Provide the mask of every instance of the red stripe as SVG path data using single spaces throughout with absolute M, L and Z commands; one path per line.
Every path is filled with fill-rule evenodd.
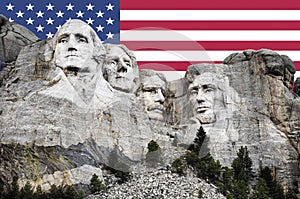
M 161 71 L 186 71 L 188 67 L 189 66 L 193 64 L 206 63 L 210 63 L 208 62 L 152 62 L 140 61 L 142 62 L 138 62 L 139 68 L 142 69 L 151 69 Z M 294 62 L 296 70 L 299 71 L 300 71 L 300 61 L 296 61 L 298 62 Z M 217 62 L 213 62 L 217 64 L 222 63 L 219 61 Z
M 134 50 L 240 50 L 251 49 L 258 50 L 264 48 L 275 50 L 300 50 L 300 41 L 121 41 L 121 43 L 126 45 L 129 49 Z
M 226 9 L 231 10 L 275 10 L 273 9 L 282 10 L 295 10 L 300 9 L 300 0 L 286 0 L 282 1 L 278 0 L 263 0 L 265 1 L 257 0 L 246 1 L 236 0 L 207 0 L 203 1 L 199 0 L 186 0 L 182 1 L 168 0 L 150 0 L 120 0 L 120 9 L 123 10 L 171 10 L 169 9 L 176 10 L 200 10 L 198 9 L 207 10 L 222 10 Z
M 120 21 L 120 29 L 123 30 L 139 29 L 140 30 L 166 29 L 175 30 L 300 30 L 300 21 Z

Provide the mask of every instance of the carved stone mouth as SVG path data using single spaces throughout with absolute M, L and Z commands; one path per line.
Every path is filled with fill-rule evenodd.
M 77 76 L 78 71 L 79 73 L 80 68 L 72 66 L 70 66 L 64 69 L 64 73 L 67 75 L 73 75 Z
M 208 106 L 200 106 L 202 107 L 197 107 L 196 111 L 199 113 L 204 113 L 206 111 L 210 109 L 210 107 Z

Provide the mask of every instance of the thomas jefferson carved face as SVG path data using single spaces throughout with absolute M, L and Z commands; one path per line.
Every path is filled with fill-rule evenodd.
M 155 74 L 151 76 L 146 76 L 143 78 L 141 78 L 141 85 L 140 98 L 145 108 L 145 110 L 151 120 L 164 121 L 165 108 L 164 107 L 165 97 L 166 81 L 162 79 L 156 74 Z
M 64 25 L 59 31 L 57 37 L 55 52 L 54 54 L 55 64 L 65 70 L 71 70 L 83 72 L 95 72 L 96 66 L 92 64 L 86 64 L 92 59 L 94 47 L 94 43 L 91 34 L 91 27 L 83 22 L 77 20 L 73 20 Z
M 192 110 L 193 115 L 201 122 L 199 123 L 205 124 L 214 123 L 216 120 L 216 112 L 219 108 L 224 107 L 224 98 L 221 90 L 220 89 L 220 85 L 218 85 L 219 81 L 213 74 L 209 73 L 204 73 L 200 75 L 195 77 L 194 81 L 190 84 L 189 89 L 189 99 Z
M 121 91 L 130 93 L 133 92 L 136 83 L 135 80 L 136 76 L 135 73 L 136 71 L 134 67 L 133 62 L 131 58 L 124 49 L 123 49 L 119 46 L 115 45 L 115 46 L 111 45 L 107 48 L 107 52 L 106 63 L 104 69 L 104 76 L 106 80 L 110 83 L 112 87 L 116 89 Z

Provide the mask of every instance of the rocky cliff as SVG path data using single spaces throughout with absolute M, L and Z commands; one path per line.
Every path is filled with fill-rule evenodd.
M 193 142 L 198 128 L 202 126 L 207 133 L 208 151 L 202 151 L 201 154 L 210 153 L 225 166 L 230 166 L 240 146 L 247 146 L 256 170 L 260 165 L 272 167 L 277 180 L 285 187 L 300 187 L 299 177 L 300 127 L 300 100 L 297 81 L 295 85 L 295 94 L 292 90 L 294 70 L 293 62 L 287 57 L 266 49 L 257 51 L 249 50 L 231 55 L 224 60 L 222 64 L 197 64 L 189 67 L 184 78 L 170 83 L 155 72 L 146 72 L 148 76 L 140 75 L 141 85 L 137 92 L 129 93 L 116 89 L 103 76 L 102 69 L 109 65 L 114 65 L 116 61 L 107 61 L 108 53 L 101 44 L 94 44 L 96 54 L 89 63 L 95 64 L 98 72 L 93 74 L 83 73 L 73 67 L 66 68 L 58 67 L 55 58 L 56 40 L 38 41 L 34 35 L 27 30 L 9 22 L 1 16 L 0 36 L 4 42 L 0 43 L 0 58 L 3 68 L 0 72 L 0 102 L 1 182 L 8 185 L 14 175 L 18 175 L 20 185 L 24 185 L 28 179 L 34 186 L 41 185 L 44 190 L 48 190 L 52 184 L 89 184 L 88 179 L 95 173 L 102 178 L 103 166 L 125 171 L 135 170 L 135 165 L 144 161 L 148 152 L 147 144 L 154 139 L 162 149 L 163 164 L 167 165 Z M 109 69 L 118 79 L 127 78 L 127 69 L 121 67 L 117 70 Z M 156 81 L 153 76 L 161 78 Z M 8 53 L 11 49 L 15 54 Z M 151 100 L 157 104 L 150 104 Z

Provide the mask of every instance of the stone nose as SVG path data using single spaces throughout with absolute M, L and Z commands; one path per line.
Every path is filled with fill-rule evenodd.
M 126 64 L 122 59 L 120 59 L 117 66 L 118 66 L 117 71 L 117 72 L 121 72 L 126 73 L 127 71 L 128 66 Z
M 161 89 L 158 89 L 157 92 L 156 98 L 156 102 L 164 103 L 165 99 L 164 95 L 163 94 Z
M 200 103 L 204 102 L 206 99 L 204 93 L 200 88 L 199 90 L 196 97 L 197 102 Z
M 77 51 L 77 43 L 79 42 L 77 42 L 75 37 L 72 35 L 71 35 L 67 43 L 68 47 L 68 51 Z

